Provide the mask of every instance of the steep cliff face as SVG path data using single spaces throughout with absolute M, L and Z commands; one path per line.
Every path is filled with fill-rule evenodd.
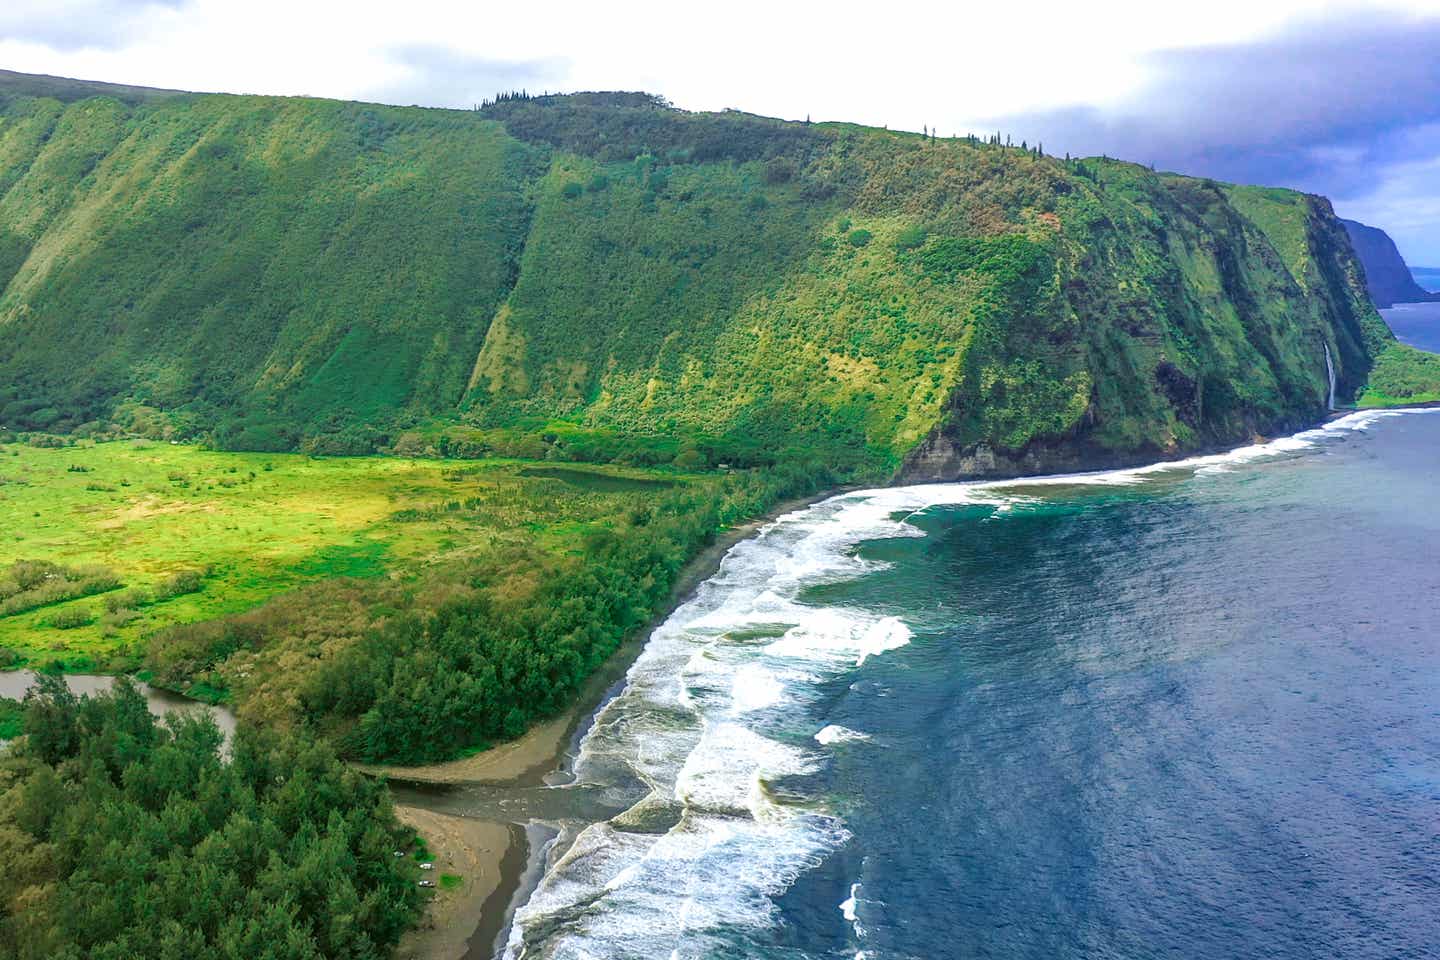
M 512 284 L 529 217 L 526 186 L 545 161 L 498 126 L 472 117 L 323 101 L 189 95 L 133 106 L 105 96 L 64 104 L 54 99 L 9 98 L 0 108 L 0 426 L 57 430 L 118 418 L 137 406 L 165 411 L 189 432 L 221 430 L 237 445 L 287 448 L 303 435 L 359 422 L 385 422 L 400 413 L 455 409 L 492 315 Z
M 1369 303 L 1345 233 L 1323 199 L 1171 176 L 1108 160 L 1061 161 L 1034 150 L 837 125 L 792 124 L 741 114 L 687 114 L 635 93 L 503 101 L 478 114 L 249 97 L 175 96 L 136 101 L 9 96 L 0 113 L 0 426 L 60 430 L 155 411 L 230 446 L 283 446 L 339 434 L 363 448 L 438 419 L 484 431 L 532 432 L 554 457 L 630 456 L 592 438 L 667 438 L 644 454 L 741 465 L 820 457 L 869 478 L 944 479 L 1153 459 L 1303 424 L 1324 410 L 1328 348 L 1345 394 L 1360 385 L 1388 332 Z
M 1342 231 L 1327 201 L 1286 191 L 1224 186 L 1180 177 L 1159 176 L 1125 165 L 1101 164 L 1096 173 L 1103 192 L 1078 204 L 1069 195 L 1058 205 L 1062 227 L 1053 283 L 1022 324 L 1008 323 L 990 358 L 974 353 L 943 422 L 907 459 L 901 474 L 908 479 L 933 480 L 975 476 L 999 476 L 1128 465 L 1227 445 L 1312 423 L 1327 407 L 1327 348 L 1334 362 L 1340 394 L 1347 397 L 1363 384 L 1374 354 L 1390 336 L 1368 301 Z M 987 426 L 994 412 L 1026 403 L 1025 395 L 1013 400 L 997 368 L 1031 361 L 1051 370 L 1065 362 L 1054 355 L 1058 343 L 1069 343 L 1069 363 L 1089 393 L 1075 398 L 1072 419 L 1055 429 L 1008 435 Z
M 1433 293 L 1420 286 L 1390 237 L 1383 230 L 1350 220 L 1342 220 L 1354 250 L 1363 266 L 1370 295 L 1376 306 L 1385 309 L 1397 303 L 1414 303 L 1440 300 L 1440 294 Z

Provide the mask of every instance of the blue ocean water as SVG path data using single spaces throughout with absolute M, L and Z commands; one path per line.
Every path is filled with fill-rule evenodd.
M 1434 957 L 1440 949 L 1440 414 L 1366 415 L 1261 447 L 1177 465 L 1045 481 L 925 486 L 849 494 L 785 518 L 729 555 L 720 573 L 655 633 L 622 694 L 601 713 L 576 765 L 580 780 L 609 788 L 631 808 L 608 823 L 574 825 L 511 935 L 509 955 L 529 957 L 1197 958 Z
M 1380 312 L 1399 340 L 1412 346 L 1433 352 L 1440 352 L 1440 302 L 1432 303 L 1400 304 Z

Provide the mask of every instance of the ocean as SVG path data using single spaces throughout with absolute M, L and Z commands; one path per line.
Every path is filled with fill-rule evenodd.
M 602 823 L 562 822 L 543 879 L 517 914 L 505 955 L 532 958 L 1192 958 L 1435 957 L 1440 938 L 1440 413 L 1361 413 L 1273 443 L 1173 464 L 1063 478 L 907 487 L 845 494 L 783 517 L 729 552 L 718 573 L 660 627 L 581 743 L 574 777 L 621 814 Z
M 1429 303 L 1400 304 L 1380 312 L 1400 341 L 1414 347 L 1433 352 L 1440 352 L 1440 301 Z

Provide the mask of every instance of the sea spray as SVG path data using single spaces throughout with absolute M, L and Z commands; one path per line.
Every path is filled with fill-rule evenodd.
M 847 494 L 782 517 L 730 551 L 717 573 L 653 633 L 620 694 L 599 713 L 576 758 L 576 777 L 629 809 L 610 821 L 582 827 L 516 916 L 505 953 L 511 958 L 686 957 L 763 954 L 779 918 L 776 900 L 804 873 L 820 864 L 848 841 L 846 826 L 821 797 L 806 795 L 803 779 L 823 768 L 836 749 L 867 749 L 860 733 L 829 725 L 816 734 L 795 733 L 816 721 L 807 711 L 822 683 L 867 670 L 868 660 L 912 642 L 911 625 L 873 611 L 806 602 L 806 592 L 817 585 L 862 577 L 884 566 L 855 552 L 862 541 L 926 535 L 909 520 L 934 505 L 987 505 L 998 518 L 1004 508 L 1033 500 L 1038 489 L 1054 485 L 1126 486 L 1174 476 L 1203 475 L 1261 459 L 1294 455 L 1396 414 L 1367 412 L 1346 417 L 1318 429 L 1221 454 L 1132 469 L 1069 476 L 911 487 Z
M 814 739 L 823 745 L 830 745 L 840 743 L 867 742 L 871 739 L 868 735 L 839 725 L 831 724 L 823 728 L 814 735 Z

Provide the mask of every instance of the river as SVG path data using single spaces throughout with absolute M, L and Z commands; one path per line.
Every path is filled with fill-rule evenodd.
M 145 697 L 151 713 L 160 717 L 174 710 L 210 712 L 228 743 L 234 732 L 236 720 L 234 715 L 228 708 L 208 705 L 169 691 L 153 687 L 139 681 L 136 686 Z M 30 671 L 0 671 L 0 698 L 22 699 L 35 680 L 35 674 Z M 77 695 L 95 694 L 109 690 L 114 682 L 114 676 L 70 674 L 64 677 L 70 690 Z

